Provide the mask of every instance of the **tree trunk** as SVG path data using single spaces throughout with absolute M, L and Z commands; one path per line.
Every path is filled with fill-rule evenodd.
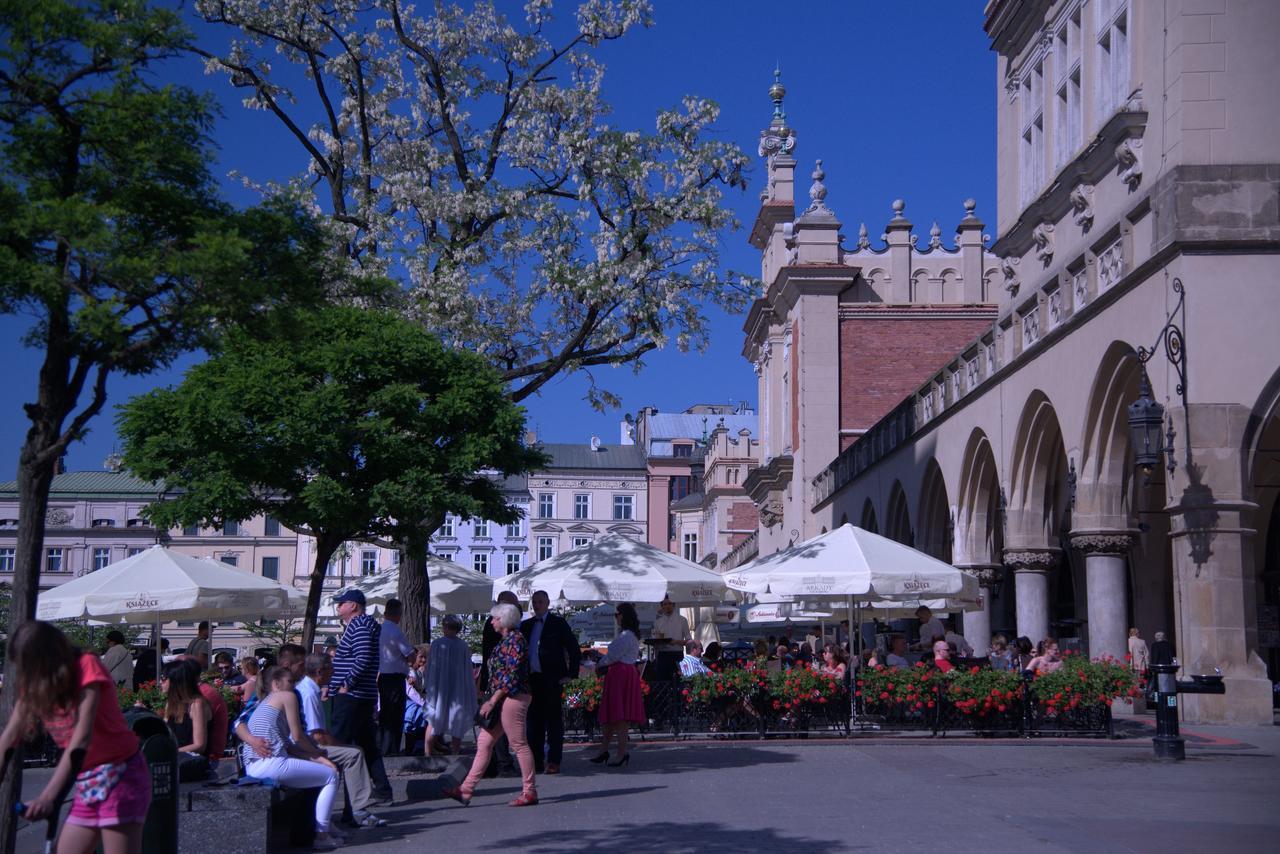
M 414 645 L 429 642 L 431 638 L 429 616 L 430 582 L 426 569 L 426 548 L 407 543 L 401 543 L 403 553 L 400 564 L 397 589 L 397 594 L 403 605 L 401 628 L 409 642 Z
M 315 557 L 311 574 L 307 602 L 302 631 L 301 644 L 309 653 L 312 649 L 318 618 L 318 611 L 323 595 L 323 586 L 328 563 L 342 541 L 333 537 L 317 535 Z
M 56 456 L 42 459 L 41 452 L 56 443 L 57 432 L 47 429 L 47 425 L 35 424 L 29 431 L 19 459 L 18 478 L 19 507 L 13 585 L 7 634 L 11 639 L 19 626 L 33 618 L 37 601 L 44 540 L 44 529 L 50 489 L 55 470 Z M 23 763 L 21 742 L 19 742 L 0 789 L 0 850 L 8 854 L 15 850 L 18 822 L 14 807 L 20 796 Z M 0 719 L 8 721 L 16 701 L 17 690 L 0 691 Z M 3 683 L 15 688 L 20 682 L 13 656 L 7 655 Z

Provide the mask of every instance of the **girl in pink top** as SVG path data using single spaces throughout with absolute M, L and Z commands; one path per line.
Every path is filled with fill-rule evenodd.
M 142 828 L 151 797 L 149 770 L 139 751 L 137 738 L 125 723 L 118 704 L 114 681 L 95 653 L 77 650 L 54 625 L 34 620 L 20 626 L 9 642 L 17 667 L 20 694 L 12 714 L 0 737 L 0 755 L 40 723 L 64 753 L 44 789 L 27 804 L 23 817 L 35 822 L 52 814 L 55 799 L 70 779 L 72 752 L 85 751 L 80 773 L 75 778 L 73 804 L 58 842 L 58 852 L 91 852 L 100 844 L 106 854 L 140 854 L 142 843 Z

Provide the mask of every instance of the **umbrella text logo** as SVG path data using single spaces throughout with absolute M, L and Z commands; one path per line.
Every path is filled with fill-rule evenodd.
M 932 585 L 928 580 L 923 579 L 917 574 L 904 582 L 903 587 L 904 591 L 914 593 L 926 592 L 930 590 Z
M 158 606 L 159 601 L 144 594 L 125 601 L 126 608 L 133 610 L 148 610 L 153 609 Z
M 814 594 L 823 594 L 830 593 L 835 587 L 835 579 L 831 576 L 806 576 L 801 579 L 801 586 L 804 592 Z

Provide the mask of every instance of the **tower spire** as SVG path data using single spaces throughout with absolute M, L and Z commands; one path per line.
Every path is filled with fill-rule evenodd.
M 795 135 L 793 130 L 787 126 L 784 105 L 786 90 L 781 81 L 780 65 L 774 70 L 774 81 L 767 92 L 773 104 L 773 114 L 768 128 L 762 131 L 758 151 L 758 156 L 772 158 L 776 155 L 790 155 L 795 146 Z

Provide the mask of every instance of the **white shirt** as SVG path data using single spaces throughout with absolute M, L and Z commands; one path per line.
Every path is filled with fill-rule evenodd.
M 973 656 L 973 648 L 964 637 L 954 632 L 946 632 L 944 638 L 948 644 L 954 644 L 959 655 L 967 658 Z
M 380 640 L 380 674 L 397 674 L 407 676 L 409 671 L 408 663 L 405 657 L 414 652 L 414 648 L 407 640 L 397 624 L 390 620 L 384 620 L 381 625 Z
M 655 638 L 664 638 L 682 641 L 686 641 L 691 639 L 689 624 L 685 617 L 674 612 L 670 615 L 658 615 L 654 622 L 653 633 Z
M 928 621 L 920 625 L 920 642 L 930 644 L 936 640 L 945 638 L 945 631 L 941 622 L 936 616 L 932 616 Z
M 638 638 L 629 630 L 623 630 L 609 645 L 607 652 L 600 660 L 597 666 L 618 663 L 633 664 L 639 659 L 640 645 Z
M 300 705 L 304 729 L 308 734 L 327 729 L 320 699 L 321 691 L 320 687 L 311 677 L 306 676 L 295 685 L 301 701 Z

